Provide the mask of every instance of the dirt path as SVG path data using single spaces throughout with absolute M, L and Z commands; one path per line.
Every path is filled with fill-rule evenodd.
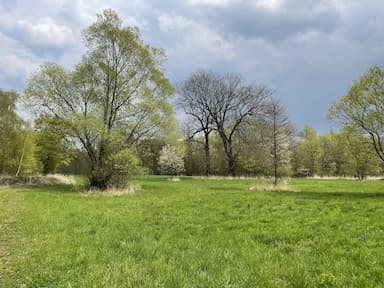
M 24 199 L 23 194 L 13 189 L 2 187 L 0 187 L 0 287 L 2 287 L 2 284 L 5 279 L 7 272 L 7 268 L 13 260 L 10 252 L 11 244 L 16 242 L 17 236 L 17 231 L 15 225 L 19 219 Z

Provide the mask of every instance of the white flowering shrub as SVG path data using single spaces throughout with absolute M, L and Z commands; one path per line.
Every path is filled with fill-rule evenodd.
M 159 162 L 159 172 L 163 175 L 169 175 L 173 176 L 175 175 L 179 175 L 184 172 L 184 162 L 182 158 L 177 152 L 176 148 L 174 146 L 167 144 L 162 149 L 160 153 Z

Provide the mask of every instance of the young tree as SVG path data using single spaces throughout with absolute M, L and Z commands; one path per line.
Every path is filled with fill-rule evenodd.
M 159 169 L 162 175 L 170 175 L 172 176 L 179 175 L 184 171 L 184 163 L 183 159 L 179 155 L 175 147 L 171 145 L 167 144 L 162 148 L 159 159 Z
M 15 174 L 17 169 L 19 158 L 20 160 L 19 152 L 18 152 L 23 145 L 23 141 L 21 133 L 23 124 L 23 120 L 17 115 L 16 110 L 16 102 L 19 95 L 15 92 L 9 92 L 0 90 L 0 148 L 0 174 Z
M 280 170 L 282 166 L 288 166 L 290 159 L 289 150 L 290 142 L 290 138 L 294 131 L 293 126 L 290 121 L 287 110 L 283 104 L 279 100 L 275 98 L 271 98 L 271 99 L 267 106 L 265 115 L 265 119 L 270 132 L 270 139 L 273 168 L 274 184 L 277 187 L 277 182 L 280 175 Z
M 142 41 L 137 28 L 123 27 L 121 20 L 114 11 L 107 9 L 97 16 L 97 21 L 84 31 L 84 41 L 87 48 L 87 52 L 80 63 L 76 65 L 73 71 L 68 71 L 56 64 L 50 63 L 43 64 L 38 71 L 31 76 L 25 93 L 27 105 L 40 115 L 55 118 L 58 126 L 81 145 L 89 163 L 89 174 L 90 186 L 102 190 L 113 184 L 113 174 L 122 167 L 116 164 L 116 157 L 133 153 L 131 147 L 141 139 L 150 137 L 169 126 L 169 119 L 173 112 L 171 105 L 167 101 L 168 97 L 173 94 L 174 90 L 169 81 L 164 75 L 162 64 L 165 58 L 163 51 L 149 46 Z
M 37 168 L 37 164 L 34 155 L 36 148 L 34 138 L 34 134 L 29 124 L 16 114 L 16 103 L 19 96 L 16 92 L 11 91 L 11 92 L 0 90 L 0 174 L 14 175 L 18 176 L 22 174 L 30 174 L 36 172 Z
M 376 153 L 381 160 L 384 161 L 384 76 L 384 67 L 376 65 L 372 67 L 359 79 L 352 86 L 346 96 L 340 98 L 338 102 L 331 105 L 330 109 L 328 114 L 329 118 L 339 120 L 342 127 L 351 127 L 362 133 L 369 135 Z

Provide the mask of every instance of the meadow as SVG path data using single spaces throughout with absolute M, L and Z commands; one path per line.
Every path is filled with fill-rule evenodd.
M 62 185 L 42 187 L 0 187 L 0 287 L 384 287 L 384 181 L 375 181 L 292 179 L 291 186 L 295 192 L 271 191 L 249 191 L 258 180 L 212 180 L 183 177 L 180 182 L 167 181 L 167 177 L 144 177 L 134 181 L 143 188 L 131 195 L 113 196 L 80 193 L 78 186 Z

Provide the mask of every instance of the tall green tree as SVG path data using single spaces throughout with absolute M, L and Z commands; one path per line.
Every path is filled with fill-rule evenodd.
M 135 149 L 131 149 L 140 139 L 149 138 L 160 133 L 170 126 L 173 110 L 167 99 L 174 93 L 174 89 L 163 73 L 163 64 L 165 57 L 163 50 L 151 47 L 142 41 L 137 28 L 124 27 L 121 20 L 113 10 L 107 9 L 97 16 L 97 21 L 87 28 L 84 32 L 84 41 L 87 51 L 78 65 L 72 70 L 68 71 L 54 63 L 44 63 L 39 70 L 30 77 L 25 93 L 27 102 L 32 109 L 40 115 L 51 117 L 55 117 L 57 125 L 66 131 L 66 135 L 75 139 L 82 148 L 89 164 L 89 179 L 91 187 L 97 188 L 102 190 L 113 184 L 114 175 L 116 171 L 123 175 L 121 163 L 117 158 L 119 156 L 127 158 L 132 164 L 137 163 L 132 154 Z
M 328 114 L 329 118 L 337 120 L 342 127 L 351 127 L 364 134 L 369 135 L 374 149 L 379 158 L 384 162 L 384 76 L 384 67 L 377 65 L 372 67 L 353 84 L 346 96 L 341 97 L 337 103 L 333 103 L 331 106 Z

